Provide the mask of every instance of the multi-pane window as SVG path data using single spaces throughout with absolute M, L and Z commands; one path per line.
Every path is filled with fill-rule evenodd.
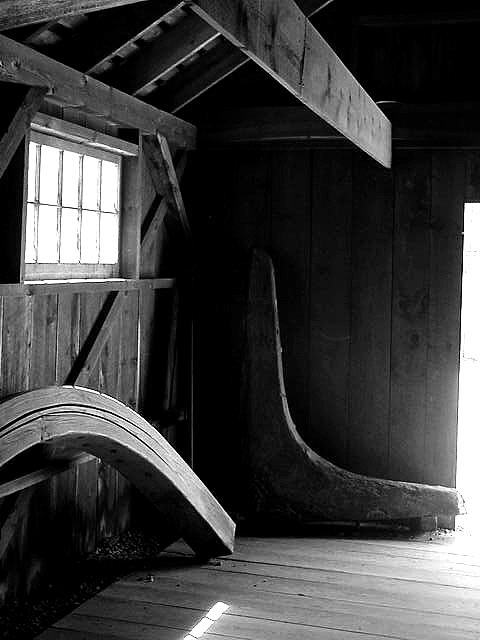
M 58 139 L 32 133 L 29 149 L 27 211 L 25 257 L 27 277 L 84 277 L 88 276 L 111 277 L 118 275 L 119 219 L 120 157 L 97 149 L 85 150 L 84 146 Z

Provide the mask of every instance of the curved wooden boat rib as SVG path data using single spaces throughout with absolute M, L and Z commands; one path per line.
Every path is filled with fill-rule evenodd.
M 233 551 L 235 525 L 210 492 L 191 469 L 161 435 L 137 413 L 115 399 L 92 390 L 75 387 L 50 387 L 22 393 L 0 403 L 0 468 L 39 444 L 50 445 L 61 459 L 65 451 L 84 451 L 101 458 L 116 468 L 138 488 L 158 509 L 162 517 L 158 523 L 175 537 L 183 537 L 196 553 L 206 557 L 227 554 Z
M 268 255 L 257 249 L 253 254 L 250 280 L 247 325 L 246 377 L 247 463 L 251 484 L 253 514 L 265 516 L 271 515 L 290 520 L 317 521 L 382 521 L 412 519 L 428 516 L 452 516 L 464 512 L 462 499 L 456 489 L 372 478 L 341 469 L 315 453 L 301 438 L 290 415 L 284 383 L 276 293 L 273 265 Z

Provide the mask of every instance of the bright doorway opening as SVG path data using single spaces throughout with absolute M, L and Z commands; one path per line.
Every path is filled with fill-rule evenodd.
M 458 419 L 457 462 L 457 487 L 465 499 L 468 514 L 457 519 L 457 527 L 470 535 L 480 536 L 480 203 L 466 203 L 464 213 L 464 238 L 461 321 L 461 342 Z

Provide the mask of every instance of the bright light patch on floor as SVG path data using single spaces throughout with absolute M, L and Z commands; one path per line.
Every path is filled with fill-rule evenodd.
M 202 637 L 215 622 L 228 610 L 229 606 L 222 602 L 217 602 L 193 628 L 183 640 L 197 640 Z
M 468 515 L 457 518 L 457 527 L 470 535 L 480 535 L 480 467 L 479 463 L 480 443 L 480 427 L 479 423 L 480 407 L 480 238 L 480 203 L 466 203 L 464 214 L 464 240 L 461 319 L 461 348 L 459 390 L 457 457 L 457 487 L 465 499 Z

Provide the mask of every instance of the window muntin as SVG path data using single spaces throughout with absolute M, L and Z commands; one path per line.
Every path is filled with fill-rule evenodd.
M 25 260 L 27 278 L 74 277 L 118 277 L 119 243 L 119 203 L 121 163 L 120 157 L 102 150 L 87 148 L 82 145 L 32 132 L 29 147 Z

